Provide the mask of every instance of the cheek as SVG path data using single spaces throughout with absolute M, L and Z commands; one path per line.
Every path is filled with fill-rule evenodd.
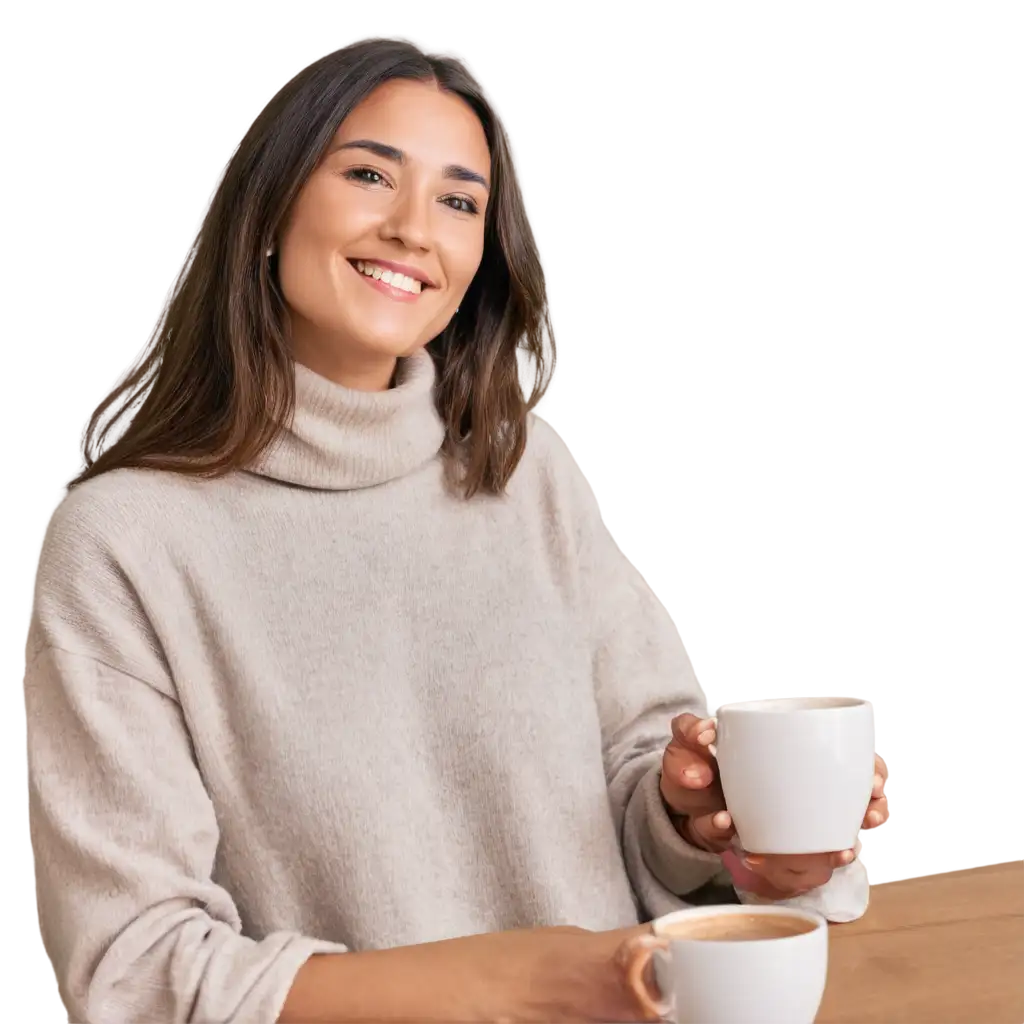
M 478 270 L 483 254 L 483 228 L 475 233 L 468 232 L 448 239 L 445 248 L 445 266 L 448 283 L 451 289 L 461 294 L 466 290 Z
M 380 200 L 367 191 L 351 187 L 345 187 L 345 183 L 324 176 L 310 185 L 297 203 L 290 227 L 291 240 L 295 250 L 305 250 L 306 260 L 313 260 L 345 247 L 366 233 L 380 216 Z
M 296 205 L 287 229 L 287 243 L 280 265 L 280 281 L 287 303 L 308 318 L 317 320 L 336 317 L 340 289 L 362 288 L 342 264 L 342 255 L 359 239 L 372 233 L 374 224 L 379 215 L 359 190 L 332 187 L 319 183 L 317 188 L 309 190 Z

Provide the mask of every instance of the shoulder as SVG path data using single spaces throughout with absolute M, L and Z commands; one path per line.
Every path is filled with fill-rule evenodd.
M 157 470 L 117 469 L 97 476 L 71 488 L 56 507 L 46 528 L 37 565 L 28 650 L 49 646 L 103 660 L 114 667 L 152 679 L 164 669 L 140 595 L 141 585 L 162 546 L 167 529 L 160 524 L 182 522 L 179 493 L 182 483 Z
M 521 493 L 553 510 L 557 508 L 561 516 L 577 521 L 597 513 L 596 499 L 585 476 L 565 440 L 548 421 L 532 411 L 527 418 L 527 438 L 523 458 L 513 480 Z
M 68 491 L 53 512 L 46 531 L 42 552 L 44 561 L 79 560 L 91 552 L 127 550 L 135 543 L 152 543 L 153 528 L 173 514 L 175 495 L 181 485 L 169 473 L 153 470 L 128 468 L 109 471 L 73 487 Z
M 526 446 L 523 455 L 523 465 L 526 471 L 541 476 L 548 485 L 563 489 L 589 490 L 583 474 L 551 419 L 541 414 L 531 413 L 526 423 Z

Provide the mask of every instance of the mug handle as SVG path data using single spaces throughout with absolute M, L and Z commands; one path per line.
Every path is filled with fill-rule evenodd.
M 674 1015 L 675 1007 L 674 997 L 657 999 L 651 993 L 644 976 L 650 962 L 655 955 L 668 956 L 669 940 L 649 934 L 631 936 L 623 945 L 622 954 L 628 986 L 648 1016 L 663 1020 Z

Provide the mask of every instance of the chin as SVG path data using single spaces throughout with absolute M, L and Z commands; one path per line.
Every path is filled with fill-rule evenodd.
M 410 341 L 409 336 L 399 337 L 377 337 L 365 338 L 362 345 L 364 352 L 383 358 L 399 358 L 411 355 L 422 347 L 424 343 L 417 340 Z

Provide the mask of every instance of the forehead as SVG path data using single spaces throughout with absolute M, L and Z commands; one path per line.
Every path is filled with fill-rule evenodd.
M 393 79 L 377 87 L 354 108 L 341 124 L 331 146 L 358 139 L 369 139 L 391 145 L 405 152 L 410 160 L 439 165 L 462 164 L 484 173 L 489 169 L 490 156 L 483 128 L 476 114 L 462 98 L 441 89 L 432 81 Z

